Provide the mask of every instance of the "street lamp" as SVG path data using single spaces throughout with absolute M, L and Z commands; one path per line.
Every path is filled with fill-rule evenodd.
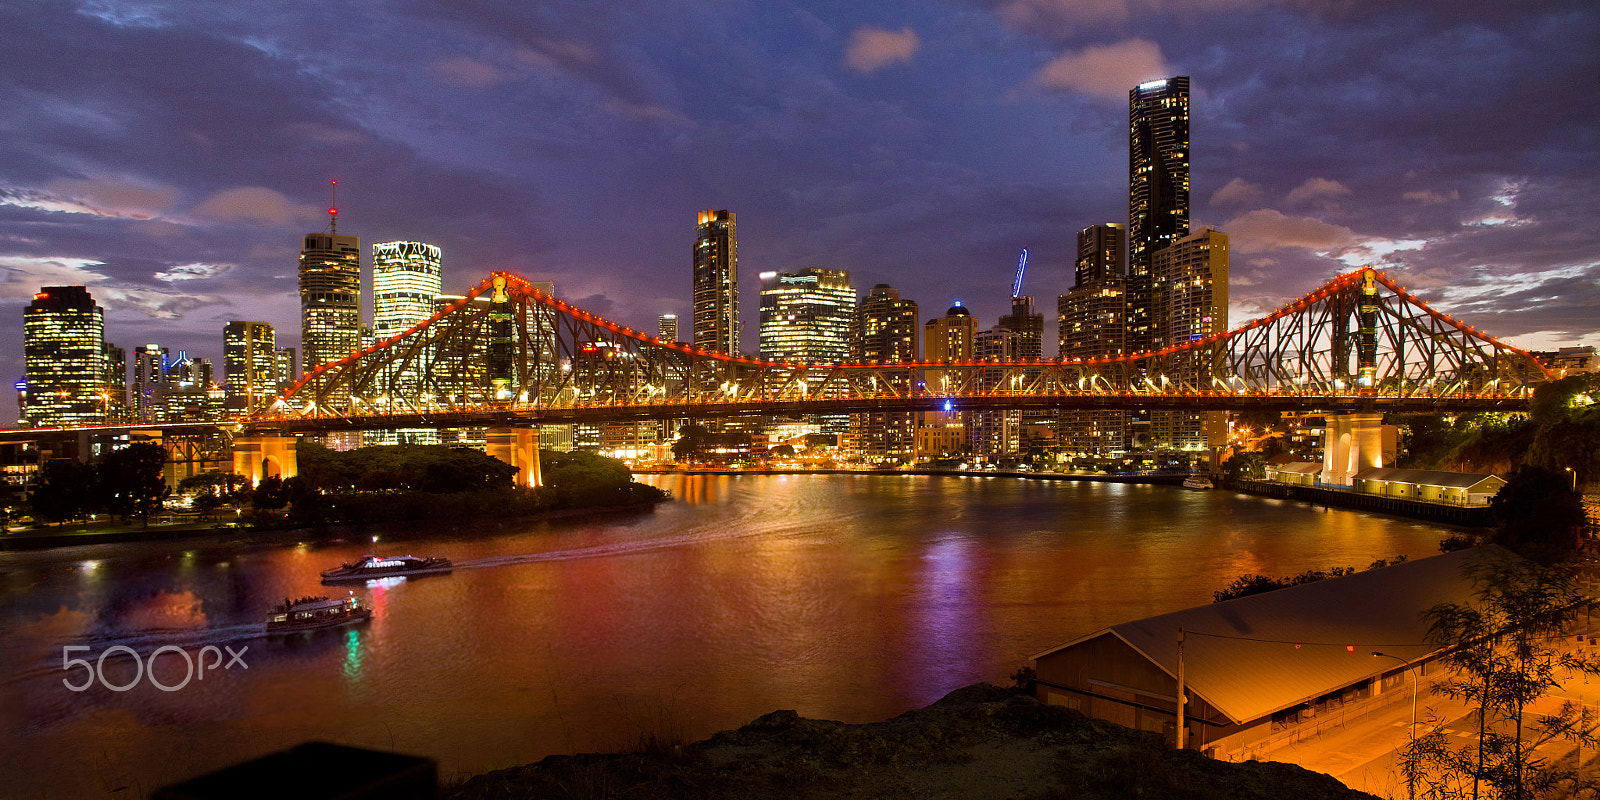
M 1379 651 L 1372 651 L 1371 656 L 1377 657 L 1391 658 L 1401 662 L 1404 668 L 1411 673 L 1413 687 L 1412 714 L 1410 737 L 1413 747 L 1415 742 L 1416 711 L 1417 703 L 1417 676 L 1409 661 L 1394 655 L 1387 654 Z M 1414 800 L 1415 796 L 1415 776 L 1408 773 L 1408 796 Z
M 1563 470 L 1569 474 L 1571 482 L 1571 488 L 1574 493 L 1577 493 L 1576 482 L 1576 473 L 1574 469 L 1570 467 L 1565 467 Z

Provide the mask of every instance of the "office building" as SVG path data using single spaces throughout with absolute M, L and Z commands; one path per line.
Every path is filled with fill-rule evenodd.
M 395 336 L 432 316 L 434 298 L 442 292 L 441 249 L 434 245 L 410 240 L 373 244 L 373 338 L 381 340 Z
M 917 303 L 901 297 L 899 291 L 886 284 L 878 284 L 858 303 L 851 358 L 871 362 L 917 362 L 920 355 L 920 329 Z M 870 463 L 893 462 L 906 463 L 915 459 L 915 415 L 909 412 L 856 414 L 851 415 L 852 438 L 863 459 Z M 900 383 L 888 388 L 897 393 L 908 393 L 913 389 L 909 375 L 887 378 Z
M 288 347 L 276 349 L 275 354 L 278 384 L 280 392 L 294 385 L 300 379 L 300 373 L 297 348 Z
M 1227 331 L 1229 268 L 1228 235 L 1208 228 L 1181 238 L 1155 254 L 1152 267 L 1153 307 L 1157 321 L 1155 347 L 1162 348 L 1179 346 Z M 1156 449 L 1199 450 L 1226 444 L 1226 412 L 1153 412 L 1151 430 L 1152 444 Z M 1167 379 L 1183 379 L 1197 385 L 1209 386 L 1213 378 L 1211 360 L 1203 354 L 1188 355 L 1174 355 L 1171 368 L 1178 372 Z
M 1012 410 L 971 411 L 967 416 L 971 453 L 988 461 L 997 461 L 1017 453 L 1020 445 L 1020 412 Z M 973 339 L 973 359 L 980 361 L 1013 362 L 1022 359 L 1026 336 L 1004 326 L 998 325 L 993 328 L 975 333 Z M 979 373 L 976 388 L 985 393 L 1018 391 L 1021 387 L 1005 384 L 1008 374 L 1021 378 L 1021 373 L 1004 368 L 983 368 Z
M 106 373 L 103 311 L 84 286 L 56 286 L 42 288 L 24 311 L 24 381 L 21 391 L 20 421 L 26 427 L 46 427 L 97 424 L 107 420 L 111 395 L 106 384 Z
M 279 392 L 280 378 L 279 362 L 274 330 L 269 323 L 249 321 L 231 321 L 224 326 L 224 364 L 226 372 L 225 407 L 230 414 L 245 414 L 254 413 L 268 407 Z
M 678 339 L 678 319 L 676 315 L 672 314 L 663 314 L 658 319 L 658 332 L 657 337 L 660 341 L 670 343 L 676 343 Z
M 168 349 L 158 344 L 147 344 L 135 348 L 133 363 L 133 374 L 129 387 L 129 392 L 132 402 L 132 421 L 146 423 L 167 421 L 164 415 L 164 394 L 167 387 L 170 365 Z
M 128 417 L 126 372 L 127 368 L 126 350 L 108 342 L 103 345 L 102 375 L 106 404 L 105 422 L 112 423 L 126 421 Z
M 849 356 L 852 324 L 854 320 L 856 299 L 847 271 L 807 268 L 794 273 L 765 272 L 761 274 L 759 353 L 762 358 L 807 363 L 830 363 L 846 360 Z
M 1057 300 L 1059 353 L 1063 358 L 1087 360 L 1114 358 L 1125 354 L 1125 291 L 1124 254 L 1126 246 L 1126 225 L 1105 222 L 1079 231 L 1074 286 Z M 1057 449 L 1063 454 L 1107 455 L 1127 450 L 1128 414 L 1122 411 L 1064 411 L 1059 415 L 1056 436 Z
M 693 322 L 693 345 L 700 350 L 736 355 L 740 352 L 740 341 L 736 215 L 728 210 L 706 210 L 698 214 L 694 249 Z
M 1128 252 L 1126 333 L 1128 353 L 1154 349 L 1155 329 L 1160 323 L 1154 318 L 1152 288 L 1153 261 L 1155 253 L 1189 234 L 1190 146 L 1189 80 L 1186 75 L 1144 83 L 1130 91 L 1130 134 Z
M 929 362 L 950 361 L 972 361 L 977 322 L 958 300 L 943 317 L 931 319 L 924 324 L 923 332 L 925 360 Z M 970 451 L 966 414 L 952 405 L 949 410 L 938 410 L 921 414 L 916 433 L 916 451 L 919 459 L 930 459 L 964 454 Z M 928 368 L 924 373 L 926 391 L 935 395 L 958 392 L 961 388 L 961 374 Z
M 304 371 L 309 373 L 326 363 L 341 359 L 358 349 L 361 341 L 361 250 L 359 237 L 329 233 L 314 233 L 305 235 L 299 262 L 299 282 L 302 316 L 301 360 Z M 339 405 L 348 404 L 348 393 L 342 390 L 338 395 L 329 397 L 327 401 Z

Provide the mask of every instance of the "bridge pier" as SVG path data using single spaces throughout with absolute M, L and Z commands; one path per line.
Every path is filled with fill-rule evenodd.
M 539 430 L 537 426 L 505 426 L 488 428 L 486 432 L 487 445 L 486 454 L 517 468 L 517 474 L 514 480 L 516 487 L 534 487 L 542 485 L 538 446 L 539 442 Z
M 276 475 L 285 480 L 297 475 L 296 437 L 276 435 L 236 436 L 233 442 L 233 471 L 245 477 L 253 487 L 268 476 Z
M 1384 466 L 1382 427 L 1383 414 L 1374 413 L 1327 415 L 1324 437 L 1324 482 L 1346 486 L 1353 485 L 1354 476 L 1367 468 Z

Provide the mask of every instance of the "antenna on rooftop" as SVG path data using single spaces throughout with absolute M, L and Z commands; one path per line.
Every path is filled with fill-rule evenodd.
M 1020 257 L 1012 290 L 1012 299 L 1021 296 L 1021 289 L 1023 281 L 1025 268 L 1028 258 L 1028 250 L 1023 247 Z
M 337 202 L 336 198 L 337 180 L 331 180 L 332 202 L 329 209 L 330 219 L 330 232 L 336 234 L 337 232 Z

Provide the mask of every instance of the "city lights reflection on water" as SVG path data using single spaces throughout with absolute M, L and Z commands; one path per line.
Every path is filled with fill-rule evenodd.
M 7 778 L 20 796 L 92 794 L 103 779 L 146 789 L 267 751 L 319 739 L 433 756 L 446 774 L 519 764 L 554 753 L 614 748 L 637 734 L 633 721 L 666 714 L 685 737 L 699 738 L 783 707 L 811 717 L 860 721 L 884 719 L 978 680 L 1003 682 L 1029 655 L 1110 624 L 1202 603 L 1244 571 L 1280 575 L 1434 552 L 1445 531 L 1417 523 L 1218 492 L 1187 492 L 1171 487 L 893 475 L 771 476 L 718 474 L 651 476 L 675 498 L 651 510 L 415 533 L 388 530 L 341 543 L 258 545 L 153 542 L 99 547 L 90 561 L 69 552 L 0 553 L 0 579 L 14 589 L 0 610 L 0 635 L 32 661 L 0 670 L 0 707 L 16 710 L 0 746 L 0 762 L 22 766 Z M 88 644 L 92 654 L 122 643 L 143 654 L 166 644 L 249 646 L 249 668 L 185 691 L 70 692 L 60 687 L 61 646 Z M 373 608 L 373 620 L 353 627 L 270 639 L 261 636 L 266 610 L 286 598 L 347 592 Z M 450 576 L 375 581 L 329 592 L 316 573 L 371 552 L 375 535 L 395 550 L 450 557 L 458 566 Z M 95 771 L 83 769 L 82 753 L 100 753 Z

